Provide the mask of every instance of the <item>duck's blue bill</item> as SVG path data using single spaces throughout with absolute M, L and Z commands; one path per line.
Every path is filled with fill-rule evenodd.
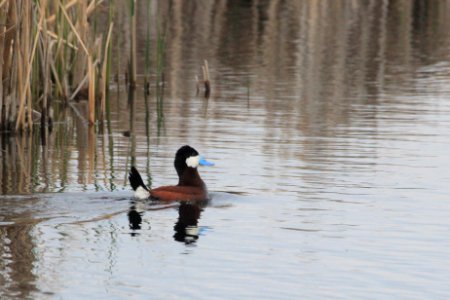
M 199 165 L 204 166 L 214 166 L 214 163 L 206 160 L 203 156 L 200 156 Z

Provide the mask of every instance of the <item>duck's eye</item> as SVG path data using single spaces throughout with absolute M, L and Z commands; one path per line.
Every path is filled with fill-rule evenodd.
M 189 167 L 196 168 L 199 164 L 200 157 L 197 154 L 196 156 L 192 156 L 186 159 L 186 165 Z

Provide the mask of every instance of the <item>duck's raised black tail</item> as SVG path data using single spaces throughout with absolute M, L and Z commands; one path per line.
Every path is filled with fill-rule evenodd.
M 129 173 L 129 182 L 135 192 L 140 185 L 141 187 L 148 191 L 148 189 L 144 183 L 141 176 L 137 170 L 133 165 Z

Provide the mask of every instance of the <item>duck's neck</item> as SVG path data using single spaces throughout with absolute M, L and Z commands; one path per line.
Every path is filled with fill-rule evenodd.
M 179 175 L 179 181 L 178 185 L 181 186 L 196 186 L 201 187 L 205 186 L 205 185 L 199 174 L 197 169 L 188 167 L 180 174 Z

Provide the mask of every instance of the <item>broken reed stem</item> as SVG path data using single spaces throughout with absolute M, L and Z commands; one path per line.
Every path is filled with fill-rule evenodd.
M 205 59 L 204 63 L 206 75 L 205 81 L 209 81 L 209 70 L 208 61 L 206 60 Z
M 210 92 L 211 87 L 209 77 L 209 68 L 207 60 L 204 60 L 204 66 L 202 66 L 203 76 L 205 92 L 204 94 L 205 98 L 209 98 Z
M 206 81 L 206 73 L 205 66 L 202 66 L 203 80 L 204 81 Z

